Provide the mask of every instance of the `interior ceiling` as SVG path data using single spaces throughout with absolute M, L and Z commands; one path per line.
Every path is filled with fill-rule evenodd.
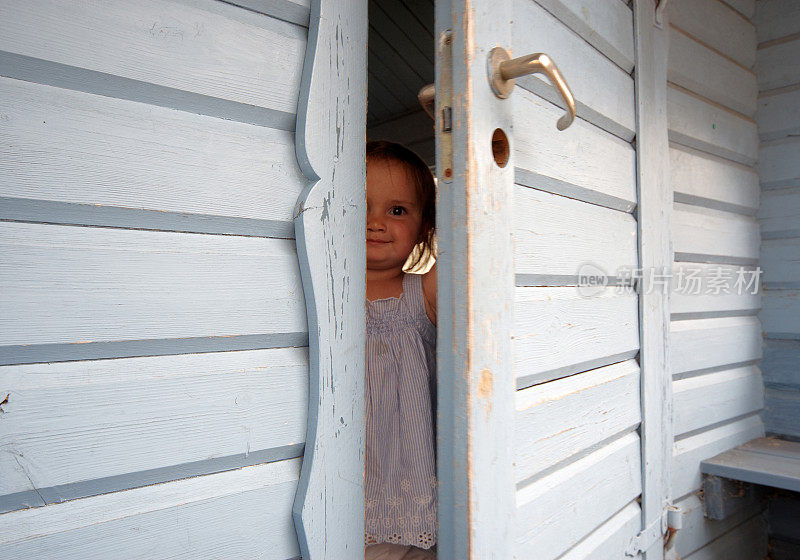
M 434 0 L 369 0 L 368 69 L 368 103 L 367 126 L 369 128 L 403 116 L 419 112 L 421 109 L 416 95 L 422 87 L 434 81 Z

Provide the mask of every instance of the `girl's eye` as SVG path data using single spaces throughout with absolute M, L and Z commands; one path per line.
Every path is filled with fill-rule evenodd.
M 390 209 L 390 214 L 394 216 L 400 216 L 405 214 L 406 213 L 406 209 L 404 207 L 400 206 L 395 206 Z

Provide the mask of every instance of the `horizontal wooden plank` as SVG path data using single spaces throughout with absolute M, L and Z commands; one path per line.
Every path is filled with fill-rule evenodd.
M 674 504 L 681 510 L 682 527 L 675 537 L 675 549 L 681 559 L 730 531 L 742 523 L 761 513 L 763 506 L 752 504 L 748 507 L 721 521 L 712 521 L 704 517 L 703 503 L 698 496 L 693 494 Z
M 518 87 L 513 96 L 515 129 L 514 160 L 516 166 L 536 176 L 537 183 L 530 186 L 547 189 L 571 187 L 578 191 L 594 191 L 622 201 L 630 211 L 636 204 L 635 177 L 635 152 L 630 144 L 578 118 L 566 131 L 558 131 L 554 125 L 563 114 L 563 110 L 527 91 Z M 568 194 L 574 198 L 585 198 Z
M 291 509 L 299 474 L 300 458 L 156 485 L 43 507 L 17 511 L 0 516 L 0 553 L 5 558 L 36 558 L 52 556 L 55 550 L 60 558 L 105 559 L 181 558 L 188 559 L 207 557 L 288 559 L 299 557 L 299 550 L 291 516 Z
M 0 50 L 0 75 L 10 78 L 85 93 L 124 100 L 227 120 L 289 131 L 294 131 L 296 117 L 294 113 L 270 108 L 266 108 L 156 84 L 79 67 L 8 52 Z
M 628 73 L 632 72 L 634 65 L 633 26 L 631 9 L 618 0 L 536 0 L 539 4 L 587 42 Z
M 87 4 L 46 0 L 34 0 L 23 5 L 5 5 L 0 12 L 0 49 L 19 54 L 252 105 L 295 113 L 306 40 L 306 29 L 221 2 L 204 0 L 196 4 L 145 0 L 133 6 L 121 0 L 106 3 L 101 11 Z
M 3 406 L 4 446 L 7 451 L 0 460 L 0 494 L 71 483 L 303 443 L 305 439 L 307 399 L 307 351 L 303 348 L 281 349 L 0 367 L 0 392 L 9 397 Z M 24 470 L 28 483 L 21 487 L 4 475 L 17 465 Z
M 626 550 L 630 543 L 640 531 L 641 525 L 641 510 L 637 502 L 631 502 L 580 542 L 568 550 L 559 560 L 607 560 L 611 558 L 622 558 L 621 554 Z
M 757 216 L 760 224 L 762 238 L 796 237 L 800 237 L 800 188 L 794 187 L 765 190 L 761 197 L 761 202 Z
M 800 28 L 800 5 L 794 0 L 759 0 L 755 20 L 758 39 L 760 43 L 782 38 L 797 33 Z
M 763 356 L 760 366 L 764 375 L 765 386 L 786 386 L 800 391 L 800 377 L 797 366 L 800 362 L 800 340 L 784 340 L 766 339 L 764 343 Z
M 800 237 L 781 239 L 773 239 L 765 238 L 761 244 L 761 255 L 760 262 L 764 270 L 763 277 L 768 286 L 776 287 L 783 286 L 792 286 L 797 287 L 797 283 L 800 278 L 800 261 L 797 257 L 800 252 Z
M 755 26 L 719 0 L 675 0 L 670 3 L 669 12 L 670 23 L 690 34 L 747 68 L 752 68 L 755 62 L 756 36 Z
M 516 275 L 565 275 L 577 277 L 581 272 L 581 266 L 588 263 L 593 271 L 603 275 L 616 276 L 623 267 L 635 267 L 637 262 L 636 221 L 630 214 L 517 185 L 515 190 L 513 243 Z
M 680 439 L 674 442 L 671 474 L 672 484 L 672 495 L 676 497 L 684 496 L 697 491 L 702 487 L 702 477 L 699 466 L 701 461 L 753 439 L 764 436 L 764 424 L 757 414 Z
M 721 477 L 793 491 L 800 491 L 800 471 L 797 459 L 747 451 L 736 448 L 701 462 L 701 471 L 705 474 L 710 474 Z
M 766 189 L 788 187 L 800 187 L 800 160 L 797 156 L 800 151 L 800 137 L 791 137 L 762 143 L 759 150 L 758 170 L 762 187 Z
M 564 553 L 599 526 L 606 519 L 632 501 L 641 492 L 640 451 L 640 442 L 637 434 L 629 434 L 517 491 L 517 511 L 515 525 L 516 536 L 514 546 L 517 558 L 528 558 L 533 549 L 536 559 L 547 560 L 555 558 Z
M 783 338 L 800 340 L 800 290 L 794 289 L 768 289 L 763 292 L 762 308 L 758 315 L 763 327 L 763 331 L 772 338 Z
M 761 278 L 755 267 L 686 262 L 676 262 L 672 268 L 670 309 L 672 320 L 679 320 L 739 315 L 755 315 L 761 307 Z
M 690 555 L 683 558 L 687 560 L 717 560 L 724 558 L 761 559 L 766 557 L 767 551 L 767 529 L 762 516 L 758 514 L 748 521 L 739 525 Z
M 755 361 L 761 357 L 761 324 L 756 316 L 746 316 L 674 321 L 670 322 L 670 340 L 672 372 L 676 375 L 693 371 Z
M 228 3 L 239 6 L 283 20 L 307 27 L 308 25 L 310 0 L 224 0 Z
M 759 90 L 763 91 L 792 86 L 800 83 L 800 37 L 793 37 L 795 39 L 768 45 L 758 49 L 756 66 Z
M 578 116 L 628 141 L 632 141 L 635 131 L 633 81 L 629 73 L 612 62 L 535 2 L 528 0 L 517 0 L 514 5 L 514 35 L 513 52 L 519 55 L 542 52 L 551 54 L 573 93 L 577 103 Z M 564 103 L 557 91 L 543 75 L 536 74 L 531 76 L 517 79 L 517 85 L 529 90 L 564 108 Z M 632 28 L 626 30 L 632 43 Z M 630 11 L 621 6 L 627 12 L 630 21 Z
M 639 347 L 638 308 L 638 296 L 631 288 L 608 289 L 591 296 L 584 295 L 575 287 L 523 287 L 516 289 L 514 308 L 515 323 L 513 332 L 515 373 L 518 387 L 524 387 L 632 358 L 636 355 Z
M 758 123 L 759 135 L 762 141 L 779 139 L 794 135 L 800 135 L 800 87 L 783 90 L 759 97 L 757 114 L 756 119 Z
M 0 110 L 6 117 L 0 121 L 0 129 L 8 144 L 0 164 L 0 196 L 184 213 L 276 220 L 291 222 L 297 198 L 306 184 L 296 162 L 293 133 L 131 102 L 4 78 L 0 78 Z
M 758 88 L 755 74 L 720 53 L 709 48 L 678 28 L 672 27 L 669 34 L 669 51 L 668 80 L 722 105 L 751 117 L 756 114 Z
M 768 387 L 766 390 L 764 420 L 767 433 L 779 434 L 796 438 L 800 438 L 800 396 L 800 391 L 792 390 L 784 390 Z M 796 466 L 794 472 L 798 472 Z
M 515 480 L 524 481 L 546 469 L 611 437 L 634 428 L 640 422 L 639 389 L 639 368 L 633 359 L 518 391 L 516 395 L 515 452 Z
M 109 341 L 299 332 L 306 330 L 305 308 L 294 241 L 284 240 L 16 223 L 0 223 L 0 251 L 3 255 L 0 271 L 0 315 L 6 318 L 0 331 L 0 344 L 7 345 Z
M 756 11 L 756 0 L 721 0 L 734 9 L 746 18 L 752 20 L 754 18 Z
M 758 176 L 754 169 L 698 150 L 672 143 L 669 150 L 670 158 L 670 175 L 675 201 L 751 215 L 758 209 L 760 188 Z
M 755 264 L 759 258 L 760 235 L 758 222 L 754 217 L 681 203 L 675 203 L 672 218 L 672 236 L 675 261 L 682 261 L 739 264 Z
M 678 380 L 673 383 L 673 429 L 676 436 L 735 418 L 754 413 L 763 408 L 764 399 L 761 373 L 758 367 L 751 365 L 715 372 Z
M 667 93 L 669 138 L 673 142 L 700 150 L 750 166 L 754 165 L 758 156 L 758 136 L 755 122 L 707 101 L 675 85 L 669 85 Z

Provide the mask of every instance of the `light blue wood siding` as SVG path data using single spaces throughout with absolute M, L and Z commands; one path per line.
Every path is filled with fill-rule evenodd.
M 514 371 L 516 379 L 514 446 L 514 475 L 517 486 L 514 553 L 516 558 L 621 558 L 642 528 L 642 513 L 638 500 L 642 494 L 641 393 L 639 295 L 630 287 L 615 286 L 626 269 L 633 272 L 638 263 L 636 151 L 632 143 L 636 129 L 634 83 L 633 13 L 631 7 L 617 0 L 599 2 L 515 0 L 513 54 L 548 53 L 556 61 L 578 102 L 578 118 L 567 130 L 559 132 L 554 125 L 563 112 L 563 103 L 547 80 L 539 75 L 519 79 L 511 100 L 514 104 L 514 157 L 515 173 L 513 230 L 516 289 L 514 304 Z M 583 293 L 578 286 L 580 274 L 597 273 L 613 285 Z
M 698 462 L 764 433 L 760 414 L 764 403 L 762 374 L 758 362 L 761 357 L 761 325 L 756 315 L 761 305 L 761 294 L 733 287 L 740 270 L 749 281 L 758 262 L 761 240 L 755 215 L 759 204 L 758 176 L 753 166 L 758 158 L 758 137 L 755 123 L 757 83 L 754 71 L 756 34 L 751 18 L 755 3 L 712 0 L 670 2 L 669 105 L 670 170 L 674 204 L 672 226 L 674 257 L 673 273 L 700 277 L 700 288 L 694 292 L 684 281 L 682 288 L 673 278 L 670 337 L 674 405 L 673 428 L 672 497 L 683 514 L 683 527 L 675 536 L 675 549 L 680 557 L 694 559 L 721 557 L 741 559 L 763 557 L 766 547 L 761 509 L 750 506 L 722 522 L 705 520 L 697 493 L 702 485 Z M 713 289 L 714 277 L 730 278 L 728 287 L 723 291 Z
M 765 384 L 765 408 L 763 416 L 767 433 L 800 439 L 800 296 L 800 198 L 800 67 L 797 63 L 800 44 L 800 4 L 785 0 L 765 0 L 758 2 L 755 21 L 759 43 L 756 62 L 756 71 L 759 81 L 757 121 L 760 140 L 758 171 L 761 189 L 761 204 L 757 215 L 761 232 L 762 244 L 759 264 L 763 270 L 763 301 L 759 314 L 764 338 L 762 367 Z M 770 542 L 776 560 L 789 559 L 798 555 L 800 501 L 780 498 L 769 502 Z
M 294 207 L 307 182 L 296 161 L 294 132 L 309 13 L 308 2 L 226 3 L 209 0 L 109 2 L 100 7 L 68 1 L 37 0 L 30 2 L 0 2 L 0 249 L 0 390 L 3 402 L 0 472 L 0 555 L 6 558 L 54 557 L 135 558 L 260 557 L 294 559 L 300 555 L 291 512 L 307 430 L 309 357 L 306 306 L 294 238 Z

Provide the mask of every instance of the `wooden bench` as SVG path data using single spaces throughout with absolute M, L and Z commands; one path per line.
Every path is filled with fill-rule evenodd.
M 800 492 L 800 443 L 773 438 L 758 438 L 702 462 L 700 466 L 703 477 L 704 509 L 707 517 L 711 519 L 723 519 L 760 498 L 760 487 L 769 487 Z

